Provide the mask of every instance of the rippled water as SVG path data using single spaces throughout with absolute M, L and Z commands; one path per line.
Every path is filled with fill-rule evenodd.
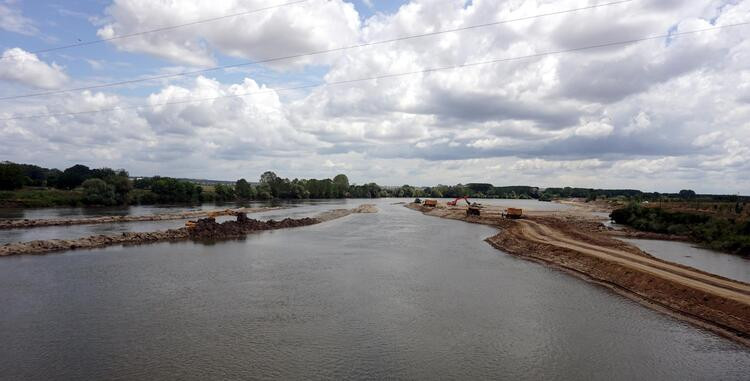
M 750 283 L 750 258 L 700 248 L 684 242 L 655 240 L 633 239 L 622 239 L 658 258 L 685 265 L 732 279 Z
M 746 379 L 750 365 L 750 350 L 659 313 L 563 273 L 501 253 L 481 240 L 495 232 L 492 228 L 425 216 L 379 199 L 380 213 L 357 215 L 309 227 L 252 234 L 245 240 L 200 244 L 181 242 L 35 256 L 0 258 L 0 374 L 6 379 L 354 379 L 595 379 L 618 380 L 647 379 Z
M 58 226 L 41 227 L 29 229 L 0 229 L 0 244 L 50 239 L 70 239 L 101 234 L 118 234 L 124 232 L 145 232 L 183 227 L 186 220 L 167 220 L 165 221 L 135 222 L 128 222 L 104 224 Z M 27 211 L 27 216 L 35 213 L 43 218 L 56 218 L 60 217 L 71 218 L 92 217 L 106 215 L 142 215 L 158 213 L 175 213 L 188 210 L 215 209 L 220 208 L 232 208 L 240 206 L 236 204 L 205 204 L 201 206 L 190 207 L 186 206 L 138 207 L 122 208 L 92 208 L 88 209 L 76 208 L 53 208 Z M 265 219 L 282 219 L 288 217 L 299 218 L 305 216 L 312 216 L 323 210 L 344 207 L 349 203 L 359 204 L 363 200 L 315 200 L 303 202 L 287 202 L 274 205 L 288 207 L 285 209 L 251 214 L 250 218 Z M 216 218 L 219 221 L 234 218 L 225 216 Z M 254 203 L 246 206 L 262 206 Z M 263 204 L 269 206 L 272 204 Z
M 162 206 L 138 206 L 114 208 L 51 208 L 18 210 L 0 209 L 0 218 L 39 218 L 77 218 L 116 215 L 142 215 L 160 213 L 174 213 L 191 210 L 230 208 L 242 206 L 280 206 L 286 209 L 251 214 L 250 218 L 263 219 L 274 219 L 311 217 L 324 210 L 349 207 L 372 202 L 391 204 L 397 202 L 410 202 L 414 199 L 384 199 L 380 200 L 356 199 L 330 199 L 325 200 L 305 200 L 283 201 L 271 203 L 257 203 L 243 204 L 231 203 L 218 205 L 209 203 L 198 206 L 172 205 Z M 174 220 L 172 221 L 129 222 L 106 224 L 59 226 L 42 227 L 30 229 L 12 229 L 0 230 L 0 244 L 50 239 L 70 239 L 101 234 L 118 234 L 124 232 L 145 232 L 183 227 L 186 220 Z M 479 200 L 486 204 L 520 207 L 530 210 L 565 210 L 570 206 L 554 203 L 539 202 L 534 200 Z

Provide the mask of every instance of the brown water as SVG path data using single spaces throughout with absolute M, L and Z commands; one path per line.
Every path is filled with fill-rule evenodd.
M 745 379 L 750 371 L 750 351 L 720 337 L 648 309 L 597 286 L 540 265 L 503 254 L 481 240 L 496 232 L 490 227 L 428 217 L 380 199 L 380 213 L 356 215 L 314 226 L 253 234 L 244 240 L 199 244 L 184 242 L 0 259 L 0 374 L 3 379 L 492 379 L 626 380 Z

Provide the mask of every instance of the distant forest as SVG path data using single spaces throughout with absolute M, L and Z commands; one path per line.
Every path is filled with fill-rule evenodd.
M 46 168 L 35 165 L 1 162 L 0 167 L 0 206 L 16 206 L 23 207 L 69 205 L 118 205 L 141 204 L 219 202 L 252 200 L 404 197 L 468 197 L 482 198 L 538 199 L 542 201 L 571 197 L 595 200 L 600 198 L 638 201 L 678 199 L 683 200 L 748 201 L 749 197 L 732 195 L 698 195 L 689 189 L 676 193 L 647 193 L 636 190 L 617 190 L 574 188 L 543 188 L 528 186 L 496 186 L 486 183 L 475 183 L 421 187 L 406 185 L 398 187 L 385 187 L 374 183 L 360 184 L 350 184 L 348 177 L 342 173 L 330 179 L 293 179 L 283 178 L 270 171 L 263 173 L 255 185 L 242 178 L 233 183 L 216 182 L 210 185 L 202 185 L 189 180 L 157 176 L 133 179 L 125 169 L 100 168 L 92 169 L 84 165 L 77 164 L 63 170 Z

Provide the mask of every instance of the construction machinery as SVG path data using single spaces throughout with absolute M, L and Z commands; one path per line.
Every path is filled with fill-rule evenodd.
M 480 216 L 481 205 L 475 202 L 474 203 L 470 202 L 468 196 L 458 197 L 453 200 L 448 202 L 447 205 L 452 206 L 456 206 L 459 200 L 464 200 L 467 205 L 466 216 Z
M 437 200 L 431 199 L 428 199 L 424 200 L 423 206 L 428 207 L 436 207 L 437 205 Z
M 466 211 L 466 215 L 469 216 L 480 216 L 480 205 L 476 203 L 474 203 L 469 205 Z
M 519 208 L 507 208 L 505 212 L 503 214 L 502 212 L 502 217 L 512 219 L 518 219 L 523 217 L 523 210 Z
M 463 196 L 465 197 L 457 197 L 452 201 L 447 202 L 447 205 L 450 206 L 456 206 L 458 201 L 461 200 L 462 200 L 466 201 L 467 205 L 471 205 L 470 200 L 469 202 L 468 196 Z
M 239 221 L 242 219 L 247 219 L 246 213 L 236 210 L 228 209 L 223 210 L 219 210 L 211 211 L 206 214 L 207 218 L 211 218 L 213 219 L 220 216 L 237 216 Z M 197 221 L 190 220 L 185 223 L 185 227 L 189 229 L 195 228 Z

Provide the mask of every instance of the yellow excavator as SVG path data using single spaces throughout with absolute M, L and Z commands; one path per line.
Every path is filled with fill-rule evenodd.
M 221 210 L 211 211 L 207 213 L 207 218 L 215 218 L 221 216 L 237 216 L 245 213 L 235 210 L 230 209 Z M 197 221 L 190 220 L 185 223 L 185 228 L 191 229 L 195 227 L 197 223 Z

